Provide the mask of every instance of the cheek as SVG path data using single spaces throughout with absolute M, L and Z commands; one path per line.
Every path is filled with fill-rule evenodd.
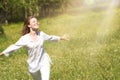
M 31 24 L 27 27 L 33 28 L 34 26 L 35 25 Z

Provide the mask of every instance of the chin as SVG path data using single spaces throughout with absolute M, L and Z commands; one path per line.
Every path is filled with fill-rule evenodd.
M 38 30 L 40 28 L 33 28 L 34 31 Z

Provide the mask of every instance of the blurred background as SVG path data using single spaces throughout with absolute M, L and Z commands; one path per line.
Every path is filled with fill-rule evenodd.
M 0 0 L 0 53 L 10 45 L 15 43 L 21 36 L 21 30 L 23 26 L 24 20 L 27 16 L 32 15 L 36 16 L 38 19 L 39 25 L 40 27 L 40 31 L 43 31 L 48 34 L 58 35 L 60 36 L 64 34 L 65 34 L 69 35 L 69 41 L 61 41 L 58 43 L 45 42 L 44 46 L 46 50 L 50 56 L 53 62 L 53 65 L 51 65 L 51 73 L 50 80 L 120 80 L 120 0 Z M 20 48 L 17 52 L 13 52 L 10 56 L 11 57 L 3 57 L 5 56 L 0 57 L 0 80 L 32 80 L 32 78 L 27 69 L 26 61 L 28 57 L 27 52 L 25 48 Z
M 109 6 L 107 5 L 112 4 L 110 5 L 114 4 L 114 6 L 120 7 L 120 0 L 0 0 L 0 23 L 17 22 L 18 22 L 22 20 L 29 15 L 34 15 L 40 18 L 41 17 L 55 16 L 56 15 L 68 12 L 69 11 L 73 12 L 77 11 L 76 12 L 80 11 L 83 12 L 87 10 L 97 10 L 95 11 L 103 10 L 107 9 Z M 84 11 L 81 11 L 82 10 Z

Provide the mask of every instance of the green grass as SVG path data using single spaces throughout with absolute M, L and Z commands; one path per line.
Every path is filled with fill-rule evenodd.
M 120 9 L 115 10 L 115 15 L 114 17 L 110 22 L 108 29 L 107 27 L 108 32 L 107 33 L 105 32 L 106 26 L 101 26 L 103 20 L 105 16 L 104 17 L 105 12 L 95 12 L 91 11 L 83 13 L 72 15 L 68 14 L 60 15 L 56 17 L 39 20 L 40 24 L 40 30 L 41 30 L 49 34 L 59 35 L 68 34 L 70 38 L 70 41 L 62 41 L 57 43 L 47 42 L 44 44 L 46 50 L 50 56 L 53 62 L 53 64 L 51 67 L 51 71 L 50 80 L 120 80 L 120 47 L 120 22 Z M 10 57 L 6 57 L 4 56 L 0 57 L 0 80 L 32 80 L 31 76 L 28 72 L 26 62 L 27 58 L 27 54 L 26 50 L 23 48 L 13 53 Z M 19 39 L 21 35 L 20 32 L 22 28 L 23 22 L 20 23 L 5 25 L 3 27 L 5 31 L 5 35 L 4 36 L 0 35 L 0 52 L 7 48 L 9 45 L 14 43 Z

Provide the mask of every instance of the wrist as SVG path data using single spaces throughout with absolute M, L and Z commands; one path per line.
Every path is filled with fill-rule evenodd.
M 62 37 L 60 37 L 60 40 L 64 40 L 64 38 Z

